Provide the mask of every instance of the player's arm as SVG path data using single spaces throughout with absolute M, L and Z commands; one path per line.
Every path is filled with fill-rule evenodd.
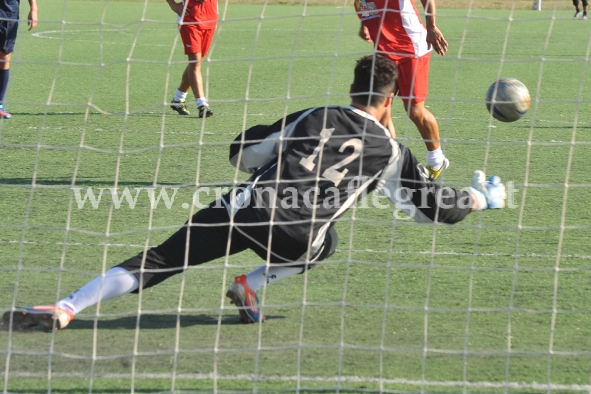
M 369 35 L 369 30 L 362 22 L 360 25 L 359 36 L 365 41 L 369 43 L 373 43 L 373 41 L 370 34 Z
M 37 6 L 36 0 L 29 0 L 30 10 L 30 11 L 28 15 L 28 21 L 29 31 L 33 29 L 37 26 L 38 21 Z
M 285 148 L 288 141 L 287 139 L 293 132 L 293 128 L 295 123 L 306 110 L 288 115 L 271 125 L 260 125 L 254 126 L 244 131 L 230 144 L 229 159 L 232 165 L 247 173 L 253 173 L 259 168 L 277 158 L 280 150 Z
M 388 129 L 391 135 L 394 140 L 396 137 L 396 133 L 394 124 L 392 118 L 391 114 L 392 110 L 391 108 L 392 104 L 392 100 L 394 93 L 393 93 L 384 109 L 382 116 L 380 119 L 378 119 L 381 124 Z
M 503 208 L 506 197 L 504 186 L 499 179 L 486 182 L 483 177 L 474 178 L 472 188 L 466 190 L 462 190 L 446 187 L 436 182 L 430 177 L 429 173 L 416 158 L 406 147 L 400 145 L 399 155 L 384 171 L 382 178 L 378 184 L 378 191 L 385 195 L 401 209 L 406 212 L 419 222 L 433 222 L 453 224 L 463 220 L 471 211 L 492 208 Z
M 400 177 L 400 186 L 406 194 L 406 199 L 413 204 L 419 217 L 423 215 L 430 221 L 449 224 L 453 224 L 462 220 L 473 210 L 474 202 L 472 196 L 468 191 L 445 187 L 441 184 L 434 181 L 431 177 L 428 171 L 404 145 L 400 145 L 400 162 L 401 166 Z
M 435 0 L 420 0 L 423 6 L 425 11 L 425 16 L 427 32 L 427 36 L 426 40 L 429 48 L 433 47 L 433 48 L 439 55 L 444 56 L 448 48 L 448 44 L 443 35 L 436 25 L 436 7 Z
M 176 13 L 178 16 L 182 16 L 184 8 L 184 6 L 181 1 L 178 3 L 173 0 L 166 0 L 172 11 Z
M 396 139 L 396 134 L 395 127 L 392 120 L 391 115 L 388 115 L 388 121 L 385 126 L 390 132 L 392 138 Z

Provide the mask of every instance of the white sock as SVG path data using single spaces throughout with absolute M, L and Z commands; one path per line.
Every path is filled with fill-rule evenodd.
M 196 98 L 195 101 L 197 105 L 197 107 L 204 106 L 209 107 L 208 103 L 206 98 L 202 97 L 198 98 Z
M 282 266 L 275 265 L 269 266 L 264 265 L 257 268 L 246 275 L 247 284 L 255 293 L 262 288 L 266 283 L 271 284 L 288 277 L 302 273 L 302 267 Z
M 177 101 L 185 100 L 187 95 L 187 92 L 183 92 L 178 89 L 177 89 L 175 93 L 174 100 Z
M 431 166 L 434 170 L 439 170 L 444 163 L 444 161 L 445 157 L 440 147 L 435 150 L 427 152 L 427 165 Z
M 56 306 L 72 311 L 76 314 L 89 307 L 106 300 L 124 295 L 133 291 L 139 287 L 139 280 L 132 273 L 125 269 L 120 267 L 115 267 L 106 272 L 104 276 L 99 276 L 76 291 L 69 296 L 59 301 Z

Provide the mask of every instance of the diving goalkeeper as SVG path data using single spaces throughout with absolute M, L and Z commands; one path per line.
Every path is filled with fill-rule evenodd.
M 303 272 L 331 255 L 336 248 L 337 238 L 334 223 L 365 193 L 376 189 L 419 222 L 455 223 L 462 220 L 472 211 L 504 207 L 506 198 L 505 188 L 497 176 L 486 182 L 483 172 L 475 172 L 472 187 L 462 190 L 444 187 L 436 182 L 408 149 L 392 138 L 391 109 L 396 78 L 396 66 L 390 59 L 376 55 L 360 58 L 354 70 L 354 79 L 350 88 L 351 102 L 350 106 L 331 106 L 306 109 L 289 115 L 270 126 L 255 126 L 241 133 L 230 147 L 230 162 L 241 170 L 252 173 L 249 180 L 195 214 L 179 230 L 158 246 L 150 248 L 112 268 L 54 305 L 29 307 L 15 307 L 3 314 L 3 324 L 16 330 L 39 326 L 49 329 L 64 329 L 80 311 L 98 303 L 151 287 L 194 266 L 249 249 L 262 258 L 265 264 L 248 274 L 235 277 L 226 294 L 238 308 L 243 323 L 262 322 L 264 318 L 256 293 L 264 286 Z

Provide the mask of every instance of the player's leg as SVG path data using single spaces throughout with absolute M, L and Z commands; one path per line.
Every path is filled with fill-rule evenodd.
M 9 119 L 13 116 L 5 110 L 4 105 L 4 100 L 9 80 L 10 72 L 9 65 L 10 67 L 10 61 L 11 53 L 0 52 L 0 118 Z
M 586 20 L 588 19 L 588 14 L 587 16 L 588 8 L 588 0 L 582 0 L 583 8 L 583 19 Z
M 226 209 L 220 204 L 214 204 L 196 213 L 183 227 L 160 245 L 137 255 L 112 268 L 103 275 L 96 278 L 54 305 L 35 307 L 18 307 L 4 313 L 2 321 L 5 326 L 11 326 L 16 330 L 22 330 L 35 326 L 41 326 L 47 330 L 65 328 L 75 315 L 87 308 L 110 299 L 139 291 L 158 284 L 170 277 L 184 271 L 190 266 L 198 265 L 229 254 L 234 254 L 247 248 L 239 240 L 232 239 L 229 224 L 229 219 Z
M 197 64 L 198 68 L 194 74 L 195 78 L 195 84 L 191 86 L 194 90 L 196 86 L 199 90 L 199 98 L 196 94 L 196 102 L 199 112 L 199 116 L 200 118 L 212 116 L 213 112 L 205 96 L 204 87 L 201 69 L 203 59 L 207 54 L 213 40 L 215 29 L 206 29 L 204 30 L 198 30 L 198 34 L 200 47 L 200 52 L 197 54 L 199 58 Z M 188 77 L 192 77 L 190 73 Z
M 187 73 L 190 86 L 195 97 L 195 101 L 199 111 L 199 117 L 208 117 L 214 114 L 213 113 L 210 108 L 204 93 L 202 73 L 201 74 L 202 58 L 201 53 L 195 53 L 193 54 L 188 54 L 189 64 L 187 68 Z
M 184 70 L 181 78 L 181 82 L 175 93 L 174 97 L 171 101 L 171 108 L 177 112 L 181 115 L 189 115 L 190 113 L 186 107 L 186 98 L 188 93 L 190 89 L 190 85 L 188 77 L 188 65 Z
M 171 108 L 177 112 L 181 115 L 189 115 L 190 113 L 186 107 L 186 98 L 191 86 L 189 82 L 188 71 L 189 65 L 183 70 L 181 78 L 181 82 L 175 93 L 174 97 L 171 101 Z M 184 48 L 191 45 L 190 37 L 183 27 L 184 25 L 180 25 L 179 30 Z
M 13 51 L 18 29 L 18 22 L 5 20 L 0 22 L 0 118 L 9 119 L 13 116 L 4 109 L 4 101 L 10 75 L 10 66 L 11 54 Z
M 581 16 L 581 13 L 579 5 L 579 0 L 573 0 L 573 4 L 575 8 L 575 13 L 574 17 L 575 19 Z
M 6 328 L 12 326 L 14 330 L 25 330 L 32 327 L 40 326 L 46 330 L 62 329 L 67 326 L 77 313 L 88 307 L 107 300 L 124 295 L 137 289 L 139 281 L 132 273 L 122 268 L 115 267 L 91 281 L 66 298 L 53 305 L 26 307 L 15 307 L 12 311 L 8 311 L 3 314 L 2 323 Z
M 209 106 L 204 91 L 204 87 L 201 69 L 203 59 L 206 55 L 210 47 L 214 31 L 213 29 L 201 30 L 194 25 L 182 25 L 180 31 L 189 63 L 185 71 L 186 75 L 186 79 L 193 94 L 199 111 L 199 117 L 208 117 L 214 114 Z M 186 85 L 180 87 L 186 89 Z
M 423 139 L 427 149 L 427 163 L 426 167 L 434 179 L 438 178 L 441 173 L 449 167 L 449 162 L 441 150 L 439 129 L 437 121 L 434 116 L 425 106 L 424 102 L 427 96 L 428 88 L 428 79 L 430 54 L 417 59 L 414 58 L 403 61 L 398 64 L 398 83 L 399 95 L 402 99 L 403 105 L 408 116 L 417 128 Z
M 242 323 L 252 323 L 265 320 L 260 308 L 257 293 L 264 285 L 269 285 L 292 276 L 304 273 L 305 271 L 314 267 L 316 263 L 326 259 L 333 255 L 336 249 L 338 242 L 338 235 L 332 224 L 328 230 L 323 243 L 321 247 L 310 260 L 308 264 L 278 262 L 266 264 L 259 267 L 247 274 L 236 277 L 228 290 L 226 295 L 230 298 L 232 303 L 239 307 L 240 319 Z M 262 254 L 257 251 L 257 254 Z

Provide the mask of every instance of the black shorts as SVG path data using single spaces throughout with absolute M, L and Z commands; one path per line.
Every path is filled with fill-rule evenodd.
M 579 3 L 579 0 L 573 0 L 573 5 L 576 7 L 578 7 Z M 588 0 L 582 0 L 582 3 L 584 7 L 587 7 L 588 5 Z
M 0 51 L 6 53 L 13 53 L 14 47 L 16 41 L 18 28 L 18 21 L 9 20 L 0 20 Z
M 330 256 L 336 248 L 337 240 L 336 231 L 331 227 L 320 250 L 307 262 L 300 260 L 306 253 L 305 243 L 299 243 L 294 240 L 283 240 L 276 237 L 271 244 L 271 250 L 278 253 L 269 253 L 268 249 L 262 245 L 260 241 L 265 234 L 267 239 L 270 228 L 268 223 L 262 223 L 257 226 L 243 226 L 239 223 L 230 226 L 228 213 L 225 207 L 218 201 L 199 211 L 180 229 L 169 238 L 161 244 L 125 261 L 117 266 L 132 272 L 140 281 L 140 288 L 144 289 L 155 285 L 174 275 L 181 273 L 191 266 L 199 265 L 228 255 L 232 255 L 248 249 L 252 250 L 264 260 L 272 264 L 282 264 L 301 261 L 302 273 L 307 268 L 311 268 L 315 263 Z

